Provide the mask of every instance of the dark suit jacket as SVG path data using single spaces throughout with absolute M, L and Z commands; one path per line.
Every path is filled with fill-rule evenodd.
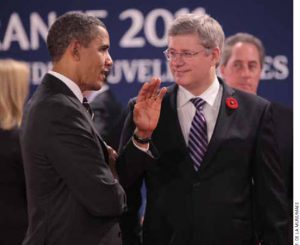
M 118 149 L 119 141 L 122 128 L 123 124 L 122 117 L 122 107 L 120 103 L 116 99 L 114 95 L 110 89 L 98 94 L 90 104 L 91 107 L 94 113 L 94 120 L 95 126 L 98 132 L 102 137 L 108 145 L 112 146 L 114 149 Z
M 272 103 L 274 115 L 275 130 L 275 134 L 278 142 L 279 148 L 279 154 L 281 162 L 285 175 L 285 180 L 288 191 L 287 193 L 288 195 L 289 201 L 292 207 L 293 195 L 293 114 L 292 110 L 288 108 L 276 103 Z
M 227 245 L 254 244 L 254 231 L 251 189 L 254 185 L 259 210 L 262 214 L 261 221 L 263 225 L 263 238 L 267 244 L 285 244 L 286 228 L 286 210 L 285 190 L 283 186 L 282 172 L 278 160 L 278 149 L 274 137 L 272 117 L 270 103 L 259 97 L 233 90 L 220 81 L 224 89 L 219 113 L 213 135 L 209 144 L 207 152 L 199 171 L 195 173 L 181 130 L 178 119 L 176 101 L 178 86 L 174 85 L 170 87 L 162 102 L 162 109 L 158 125 L 152 136 L 153 144 L 151 148 L 156 147 L 160 157 L 154 157 L 151 162 L 149 158 L 132 158 L 129 150 L 132 146 L 132 141 L 127 142 L 134 128 L 132 118 L 133 100 L 130 104 L 130 111 L 124 127 L 121 139 L 123 146 L 118 167 L 120 181 L 126 189 L 128 202 L 128 211 L 123 218 L 124 244 L 138 244 L 137 239 L 138 226 L 137 221 L 137 213 L 140 203 L 140 186 L 144 177 L 147 190 L 147 204 L 143 227 L 143 245 L 180 245 L 184 244 Z M 231 109 L 226 104 L 226 100 L 229 96 L 235 98 L 239 105 L 237 109 Z M 252 177 L 256 183 L 252 186 Z
M 275 131 L 275 136 L 277 140 L 279 147 L 279 154 L 280 160 L 284 174 L 284 178 L 287 189 L 288 208 L 289 220 L 289 243 L 287 244 L 292 244 L 293 236 L 293 114 L 292 110 L 288 108 L 276 103 L 272 103 L 274 115 Z
M 24 171 L 22 162 L 21 151 L 19 141 L 19 129 L 15 128 L 10 130 L 4 130 L 0 129 L 0 244 L 19 245 L 24 238 L 27 227 L 27 207 L 25 185 Z
M 29 227 L 23 244 L 47 244 L 64 245 L 68 244 L 109 245 L 121 244 L 118 219 L 125 207 L 125 196 L 124 191 L 118 182 L 113 177 L 107 164 L 107 150 L 94 128 L 90 116 L 81 103 L 63 82 L 48 73 L 26 107 L 21 130 L 21 142 L 28 195 Z

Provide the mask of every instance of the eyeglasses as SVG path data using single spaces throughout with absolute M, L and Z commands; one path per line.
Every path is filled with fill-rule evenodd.
M 177 55 L 184 59 L 190 59 L 201 52 L 203 52 L 208 50 L 210 49 L 206 48 L 204 49 L 203 49 L 199 51 L 195 52 L 189 51 L 180 52 L 176 52 L 172 50 L 167 49 L 164 51 L 163 52 L 165 56 L 168 61 L 176 59 Z

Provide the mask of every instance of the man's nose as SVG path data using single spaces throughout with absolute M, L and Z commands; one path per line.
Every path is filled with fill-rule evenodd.
M 173 64 L 174 65 L 182 65 L 184 63 L 184 59 L 181 54 L 176 53 L 178 54 L 174 55 L 174 56 L 171 61 Z
M 249 77 L 250 75 L 250 71 L 248 67 L 246 66 L 245 65 L 242 69 L 241 74 L 243 77 Z
M 108 53 L 106 60 L 105 59 L 106 65 L 111 66 L 112 66 L 113 62 L 111 55 Z

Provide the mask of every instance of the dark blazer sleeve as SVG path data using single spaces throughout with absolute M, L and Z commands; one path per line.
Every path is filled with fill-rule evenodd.
M 43 134 L 43 140 L 47 141 L 45 152 L 48 152 L 47 157 L 61 177 L 66 183 L 79 202 L 92 214 L 98 216 L 116 216 L 121 214 L 125 207 L 125 194 L 120 184 L 113 177 L 105 160 L 103 152 L 100 146 L 97 142 L 96 136 L 93 135 L 88 122 L 81 111 L 73 105 L 57 103 L 51 101 L 42 108 L 37 116 L 45 119 L 40 122 L 44 123 L 43 127 L 49 130 Z
M 121 226 L 123 237 L 123 245 L 136 245 L 141 244 L 141 227 L 139 214 L 139 210 L 142 202 L 141 191 L 141 187 L 143 182 L 145 171 L 156 163 L 156 160 L 159 156 L 156 149 L 152 143 L 150 145 L 150 151 L 152 155 L 150 155 L 136 148 L 131 139 L 135 126 L 133 120 L 133 110 L 135 101 L 131 100 L 126 112 L 127 116 L 121 136 L 119 151 L 120 153 L 117 164 L 117 170 L 120 182 L 125 189 L 127 197 L 127 210 L 121 218 Z
M 293 236 L 293 111 L 289 108 L 276 103 L 272 103 L 273 112 L 274 116 L 275 128 L 275 135 L 279 145 L 280 160 L 283 171 L 284 171 L 285 183 L 287 189 L 288 211 L 289 222 L 288 229 L 288 244 L 292 244 Z
M 288 192 L 289 203 L 290 209 L 292 209 L 293 191 L 293 111 L 289 108 L 288 108 L 276 103 L 272 103 L 272 108 L 274 117 L 275 129 L 275 135 L 279 145 L 279 151 L 280 155 L 281 165 L 284 170 L 285 174 L 285 180 Z
M 118 159 L 117 166 L 117 170 L 119 175 L 119 179 L 121 184 L 126 187 L 130 186 L 137 181 L 137 179 L 143 176 L 146 170 L 150 168 L 155 164 L 157 159 L 159 158 L 159 154 L 156 148 L 151 141 L 149 149 L 150 154 L 142 151 L 135 147 L 133 143 L 131 138 L 135 127 L 133 120 L 133 111 L 135 100 L 131 100 L 128 107 L 127 112 L 127 116 L 121 136 L 119 150 L 120 155 Z M 142 162 L 144 164 L 139 164 Z
M 284 183 L 283 172 L 279 162 L 278 148 L 278 144 L 274 135 L 274 119 L 271 105 L 269 104 L 266 108 L 261 120 L 261 124 L 257 133 L 257 143 L 255 153 L 253 171 L 254 188 L 260 220 L 262 227 L 262 244 L 286 244 L 287 226 L 287 206 L 286 191 Z

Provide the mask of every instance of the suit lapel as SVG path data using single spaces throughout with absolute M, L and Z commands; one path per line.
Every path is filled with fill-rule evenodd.
M 229 87 L 222 81 L 220 81 L 220 85 L 223 86 L 223 92 L 220 107 L 219 112 L 213 134 L 208 146 L 206 154 L 199 170 L 200 174 L 209 164 L 217 152 L 219 148 L 223 143 L 225 141 L 226 141 L 227 136 L 236 114 L 236 110 L 227 107 L 226 103 L 226 99 L 230 97 L 234 97 L 234 90 Z
M 168 122 L 176 122 L 174 123 L 170 123 L 168 124 L 172 133 L 173 136 L 174 134 L 174 139 L 171 144 L 174 144 L 174 148 L 180 152 L 175 153 L 182 157 L 183 155 L 183 160 L 178 167 L 179 167 L 179 171 L 181 171 L 181 173 L 186 173 L 188 177 L 189 176 L 194 175 L 194 170 L 192 160 L 191 160 L 189 155 L 187 146 L 183 135 L 179 121 L 177 109 L 177 99 L 178 85 L 175 85 L 170 88 L 170 93 L 169 104 L 170 106 L 166 113 L 168 116 Z
M 108 153 L 107 149 L 106 144 L 99 134 L 98 133 L 90 116 L 86 111 L 85 107 L 82 104 L 69 88 L 61 81 L 57 78 L 53 76 L 50 74 L 46 74 L 44 78 L 45 86 L 46 86 L 51 89 L 51 92 L 64 94 L 76 108 L 80 110 L 82 114 L 91 127 L 96 141 L 102 149 L 104 154 L 105 159 L 108 163 Z
M 100 143 L 99 147 L 101 147 L 103 151 L 106 162 L 108 162 L 108 156 L 107 145 L 106 143 L 99 134 L 96 129 L 93 122 L 91 117 L 89 113 L 88 114 L 85 108 L 80 102 L 77 98 L 73 97 L 68 97 L 72 102 L 73 103 L 78 107 L 91 127 L 96 141 Z
M 186 143 L 184 137 L 182 133 L 181 127 L 179 121 L 177 109 L 177 97 L 178 87 L 176 84 L 175 86 L 171 88 L 170 98 L 170 102 L 171 114 L 173 116 L 174 120 L 175 123 L 169 123 L 170 127 L 174 126 L 175 127 L 171 129 L 176 137 L 176 139 L 175 143 L 179 144 L 179 149 L 181 149 L 185 154 L 188 152 Z
M 187 147 L 182 133 L 181 128 L 178 117 L 177 108 L 177 97 L 178 87 L 177 85 L 173 87 L 174 92 L 171 92 L 170 100 L 170 104 L 172 115 L 173 115 L 175 120 L 174 121 L 175 123 L 171 125 L 174 125 L 174 132 L 176 132 L 175 134 L 177 137 L 178 141 L 177 141 L 179 144 L 181 149 L 184 149 L 185 152 L 187 152 Z

